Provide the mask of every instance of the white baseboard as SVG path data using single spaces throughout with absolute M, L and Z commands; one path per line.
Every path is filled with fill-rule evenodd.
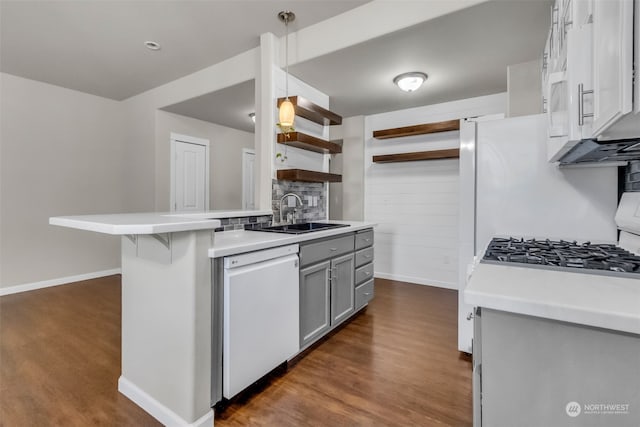
M 0 296 L 35 290 L 43 288 L 67 284 L 80 281 L 93 279 L 122 273 L 121 272 L 121 268 L 113 269 L 94 272 L 78 275 L 70 276 L 59 278 L 36 282 L 0 288 Z
M 458 283 L 445 282 L 427 279 L 416 277 L 393 274 L 383 273 L 379 272 L 375 272 L 374 275 L 377 278 L 393 280 L 400 281 L 417 284 L 449 289 L 458 290 Z
M 164 425 L 171 427 L 212 427 L 214 423 L 214 413 L 212 409 L 193 423 L 188 423 L 177 414 L 158 401 L 121 375 L 118 381 L 118 391 L 127 397 Z

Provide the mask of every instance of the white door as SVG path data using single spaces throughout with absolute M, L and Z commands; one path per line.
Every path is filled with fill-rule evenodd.
M 171 210 L 179 212 L 198 212 L 207 210 L 209 206 L 209 174 L 208 141 L 181 136 L 172 137 L 171 144 L 172 148 L 171 181 Z
M 594 110 L 593 132 L 595 136 L 599 136 L 619 118 L 632 110 L 633 58 L 633 0 L 613 0 L 611 1 L 594 1 L 593 18 Z
M 242 199 L 242 208 L 245 210 L 251 210 L 255 209 L 254 194 L 255 196 L 255 153 L 253 150 L 245 149 L 243 151 L 243 175 L 242 190 L 243 194 Z

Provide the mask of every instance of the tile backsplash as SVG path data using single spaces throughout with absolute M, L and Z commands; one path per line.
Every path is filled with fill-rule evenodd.
M 241 230 L 245 228 L 254 227 L 259 227 L 270 226 L 272 223 L 272 215 L 264 215 L 262 216 L 236 217 L 224 218 L 220 219 L 221 223 L 221 227 L 215 229 L 216 232 L 223 231 L 237 230 Z
M 273 220 L 277 222 L 280 218 L 280 200 L 284 194 L 289 193 L 297 194 L 303 200 L 303 209 L 298 208 L 298 220 L 310 221 L 327 219 L 326 205 L 327 201 L 327 183 L 312 183 L 293 181 L 273 180 L 272 183 L 272 208 L 274 213 Z M 292 208 L 287 208 L 287 201 L 283 202 L 284 210 L 283 219 L 286 219 L 286 213 L 292 211 Z M 310 206 L 310 202 L 314 197 L 317 202 L 316 206 Z

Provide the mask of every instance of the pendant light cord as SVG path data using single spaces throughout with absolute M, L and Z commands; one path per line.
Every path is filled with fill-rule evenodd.
M 286 74 L 285 87 L 286 99 L 289 100 L 288 95 L 288 79 L 289 75 L 288 70 L 288 23 L 289 21 L 288 16 L 285 20 L 285 30 L 286 28 L 285 37 L 285 56 Z

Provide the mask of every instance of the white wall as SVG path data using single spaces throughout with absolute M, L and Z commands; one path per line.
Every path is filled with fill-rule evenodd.
M 372 155 L 434 150 L 459 147 L 459 131 L 384 140 L 373 139 L 372 132 L 377 130 L 491 114 L 504 113 L 506 108 L 506 94 L 499 94 L 369 116 L 365 117 L 364 134 L 364 214 L 365 220 L 378 223 L 376 233 L 375 276 L 449 288 L 457 288 L 458 252 L 458 208 L 459 174 L 458 159 L 452 159 L 382 164 L 372 163 Z
M 128 145 L 122 134 L 123 118 L 119 102 L 39 82 L 1 73 L 0 82 L 2 93 L 0 104 L 0 287 L 4 288 L 12 286 L 119 268 L 119 238 L 47 225 L 49 217 L 59 215 L 121 212 L 125 210 L 124 160 L 128 155 Z
M 342 153 L 331 157 L 331 173 L 342 173 L 342 183 L 330 184 L 329 189 L 330 202 L 329 211 L 330 219 L 341 220 L 362 221 L 364 217 L 364 116 L 357 116 L 343 119 L 342 125 L 331 127 L 331 139 L 343 139 Z
M 507 117 L 513 117 L 527 115 L 538 114 L 542 112 L 542 95 L 541 69 L 542 63 L 540 59 L 512 65 L 507 68 L 507 90 L 508 96 Z
M 227 209 L 242 209 L 242 150 L 245 148 L 254 149 L 254 134 L 200 120 L 163 111 L 157 109 L 156 118 L 156 157 L 158 161 L 162 158 L 166 159 L 166 169 L 156 171 L 156 184 L 158 199 L 155 204 L 162 210 L 170 210 L 169 202 L 170 188 L 170 136 L 171 132 L 209 140 L 210 144 L 210 209 L 214 210 Z

